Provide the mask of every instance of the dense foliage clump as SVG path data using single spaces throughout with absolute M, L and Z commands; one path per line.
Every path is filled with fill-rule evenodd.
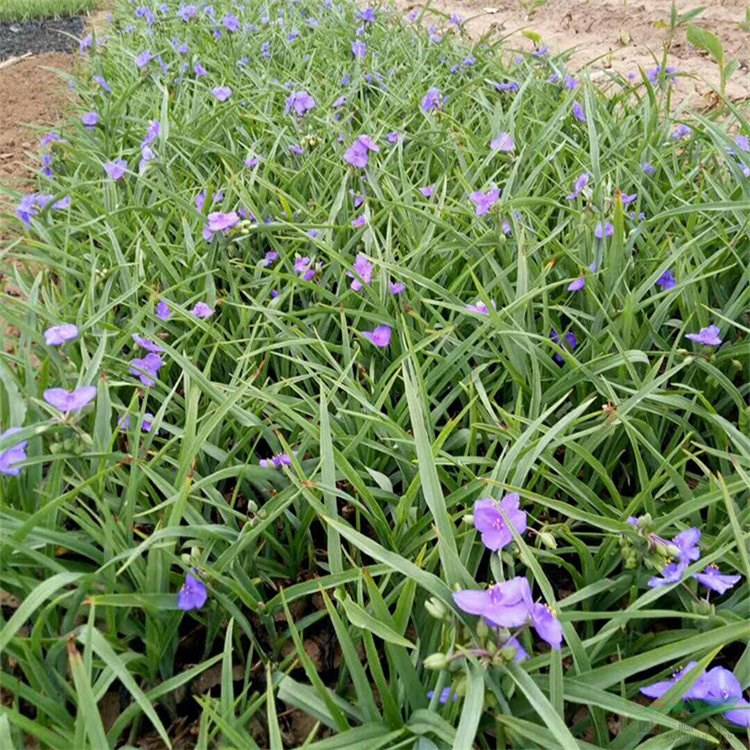
M 0 517 L 3 602 L 0 746 L 23 747 L 25 735 L 52 749 L 119 747 L 154 733 L 176 746 L 353 748 L 746 747 L 750 674 L 749 524 L 750 470 L 750 148 L 747 123 L 737 111 L 701 116 L 671 110 L 671 93 L 680 76 L 665 65 L 595 88 L 541 48 L 527 56 L 461 40 L 460 18 L 423 31 L 389 12 L 318 1 L 194 5 L 120 5 L 106 38 L 81 40 L 86 61 L 74 81 L 80 106 L 58 130 L 42 137 L 42 170 L 35 193 L 17 197 L 10 290 L 3 297 L 2 318 L 15 329 L 0 363 Z

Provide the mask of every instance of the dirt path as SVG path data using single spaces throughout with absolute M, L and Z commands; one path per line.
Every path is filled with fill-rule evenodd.
M 467 19 L 466 28 L 472 37 L 477 38 L 489 31 L 498 36 L 514 35 L 506 44 L 517 49 L 531 49 L 534 44 L 519 33 L 523 29 L 535 32 L 541 36 L 552 52 L 574 49 L 570 64 L 575 71 L 589 64 L 592 70 L 612 69 L 623 74 L 638 73 L 639 66 L 645 69 L 655 67 L 654 59 L 661 61 L 662 49 L 669 36 L 671 0 L 646 0 L 631 2 L 624 0 L 500 0 L 434 0 L 429 6 L 449 16 L 455 13 Z M 705 4 L 706 8 L 692 23 L 714 32 L 722 40 L 728 58 L 739 58 L 742 66 L 730 81 L 726 92 L 733 101 L 750 100 L 750 35 L 739 26 L 745 19 L 747 0 L 712 0 L 708 2 L 675 0 L 679 15 Z M 678 29 L 670 49 L 668 64 L 696 78 L 680 78 L 677 87 L 678 96 L 700 106 L 699 98 L 709 91 L 708 83 L 718 87 L 718 67 L 698 50 L 687 43 L 686 31 L 683 27 Z M 427 4 L 404 0 L 395 0 L 396 6 L 404 10 L 422 7 Z

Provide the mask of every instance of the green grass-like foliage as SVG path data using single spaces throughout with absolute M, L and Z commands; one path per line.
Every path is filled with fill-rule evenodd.
M 750 379 L 750 187 L 733 134 L 749 127 L 740 112 L 688 117 L 671 111 L 671 84 L 664 77 L 573 88 L 547 80 L 564 72 L 562 59 L 514 55 L 495 45 L 466 46 L 455 32 L 438 41 L 383 10 L 366 30 L 367 57 L 354 60 L 355 6 L 270 2 L 238 13 L 251 30 L 213 36 L 234 3 L 215 1 L 216 25 L 203 13 L 184 23 L 171 0 L 150 27 L 132 4 L 119 7 L 104 46 L 92 46 L 90 65 L 75 78 L 80 104 L 51 147 L 53 177 L 40 177 L 37 189 L 71 206 L 40 209 L 3 252 L 16 294 L 3 294 L 2 317 L 19 330 L 0 362 L 0 425 L 24 427 L 0 449 L 28 438 L 28 457 L 18 478 L 0 476 L 1 587 L 19 600 L 3 607 L 0 747 L 21 747 L 27 734 L 49 749 L 122 747 L 151 732 L 174 740 L 194 725 L 196 748 L 294 747 L 331 748 L 744 748 L 748 735 L 715 713 L 689 712 L 673 690 L 671 705 L 652 705 L 637 690 L 690 660 L 731 668 L 745 688 L 750 682 L 749 605 Z M 474 639 L 478 620 L 455 609 L 450 593 L 516 575 L 529 575 L 535 595 L 556 608 L 566 635 L 561 654 L 522 633 L 531 660 L 519 665 L 456 658 L 448 671 L 423 668 L 427 655 L 453 652 Z M 691 577 L 682 585 L 650 589 L 646 565 L 624 568 L 619 539 L 634 532 L 625 519 L 649 513 L 661 537 L 698 526 L 703 557 L 689 573 L 709 562 L 744 578 L 730 592 L 707 603 Z M 466 516 L 478 498 L 519 491 L 530 529 L 498 555 L 485 550 Z M 165 363 L 154 386 L 145 388 L 128 372 L 135 332 L 161 341 Z M 41 398 L 45 388 L 97 384 L 96 404 L 64 421 Z M 242 209 L 253 217 L 210 243 L 201 238 L 209 211 Z M 176 594 L 191 566 L 209 589 L 204 608 L 179 611 Z M 365 133 L 381 146 L 364 172 L 345 165 L 343 150 Z M 359 251 L 376 265 L 371 284 L 353 292 L 348 274 Z M 82 335 L 62 348 L 44 346 L 45 328 L 75 322 Z M 308 90 L 318 104 L 302 118 L 283 114 L 289 90 Z M 497 184 L 504 192 L 492 212 L 477 218 L 469 195 Z M 162 125 L 151 162 L 139 174 L 140 146 L 153 119 Z M 684 338 L 711 323 L 721 327 L 722 347 L 703 347 Z M 378 350 L 360 335 L 382 324 L 394 329 L 390 346 Z M 293 269 L 295 256 L 311 257 L 321 270 L 306 282 Z M 120 182 L 106 178 L 103 163 L 124 157 L 130 169 Z M 443 110 L 425 113 L 419 105 L 430 86 L 444 96 Z M 258 464 L 279 451 L 293 454 L 291 465 L 274 471 Z M 503 131 L 513 134 L 514 152 L 494 153 L 489 142 Z M 441 706 L 425 694 L 452 685 L 461 698 Z M 578 337 L 574 352 L 550 341 L 550 329 Z M 200 321 L 189 312 L 198 300 L 215 307 L 215 316 Z M 584 171 L 591 179 L 580 198 L 565 198 Z M 168 300 L 174 314 L 164 323 L 153 312 L 157 300 Z M 593 233 L 598 222 L 612 222 L 614 235 L 598 242 Z M 426 612 L 429 597 L 444 602 L 447 620 Z M 664 292 L 655 283 L 668 268 L 678 283 Z M 146 49 L 157 58 L 140 71 L 133 60 Z M 220 84 L 234 92 L 223 104 L 210 94 Z M 94 110 L 101 122 L 85 129 L 79 115 Z M 693 131 L 680 141 L 671 136 L 679 122 Z M 491 308 L 487 316 L 466 310 L 479 300 Z M 574 100 L 586 111 L 585 124 L 571 115 Z M 389 294 L 390 280 L 407 284 L 402 295 Z M 494 84 L 510 80 L 520 90 L 499 92 Z M 138 429 L 146 413 L 153 414 L 151 432 Z M 619 190 L 638 198 L 623 210 Z M 584 290 L 566 290 L 583 273 Z
M 0 0 L 0 22 L 27 21 L 48 18 L 57 18 L 85 13 L 95 9 L 98 0 Z

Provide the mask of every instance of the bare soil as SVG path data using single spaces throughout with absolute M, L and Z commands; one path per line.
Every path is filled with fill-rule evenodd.
M 72 71 L 76 58 L 70 54 L 48 53 L 26 58 L 8 67 L 0 69 L 0 165 L 0 183 L 4 186 L 20 189 L 35 167 L 27 156 L 28 152 L 38 151 L 40 126 L 51 127 L 57 122 L 71 95 L 66 83 L 60 78 L 60 72 L 68 73 Z
M 30 52 L 36 54 L 56 51 L 63 52 L 68 52 L 78 47 L 78 39 L 83 36 L 84 20 L 82 16 L 74 16 L 56 19 L 35 20 L 20 22 L 0 22 L 0 61 Z
M 593 71 L 613 70 L 625 75 L 652 68 L 661 61 L 664 48 L 669 40 L 671 0 L 582 0 L 433 0 L 428 7 L 447 15 L 455 13 L 467 19 L 465 27 L 471 37 L 478 38 L 489 32 L 494 37 L 511 36 L 507 44 L 518 49 L 532 50 L 534 44 L 521 34 L 524 29 L 540 35 L 553 54 L 573 49 L 570 64 L 573 71 L 586 67 Z M 738 58 L 741 66 L 727 86 L 727 96 L 734 101 L 750 100 L 750 34 L 739 26 L 746 20 L 747 0 L 712 0 L 708 2 L 675 0 L 679 15 L 703 5 L 706 9 L 691 22 L 714 33 L 722 40 L 727 59 Z M 687 43 L 685 24 L 679 26 L 669 46 L 668 63 L 686 76 L 680 78 L 675 92 L 680 100 L 698 107 L 702 106 L 700 99 L 719 83 L 718 67 L 702 51 Z M 426 3 L 415 3 L 411 0 L 395 0 L 396 6 L 404 10 L 423 7 Z

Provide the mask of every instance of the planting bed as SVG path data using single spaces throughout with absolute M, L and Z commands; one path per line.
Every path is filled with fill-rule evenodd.
M 595 85 L 569 72 L 560 57 L 462 39 L 459 18 L 425 29 L 417 16 L 320 1 L 200 5 L 170 1 L 155 5 L 120 4 L 104 45 L 81 44 L 88 63 L 75 77 L 76 104 L 57 128 L 41 134 L 34 192 L 8 191 L 10 236 L 1 255 L 9 283 L 1 314 L 11 327 L 0 361 L 0 646 L 3 661 L 0 747 L 77 747 L 315 748 L 746 748 L 750 675 L 750 503 L 750 238 L 750 127 L 741 110 L 724 107 L 701 115 L 673 109 L 675 75 L 664 60 L 632 78 L 615 72 Z

